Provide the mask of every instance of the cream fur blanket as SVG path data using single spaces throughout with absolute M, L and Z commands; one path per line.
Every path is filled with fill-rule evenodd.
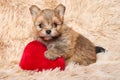
M 120 0 L 0 0 L 0 80 L 120 80 Z M 71 63 L 66 67 L 65 71 L 59 71 L 59 69 L 43 71 L 44 72 L 25 71 L 21 70 L 18 65 L 19 62 L 24 48 L 27 43 L 33 40 L 32 25 L 33 25 L 31 17 L 29 10 L 29 7 L 33 4 L 35 4 L 42 8 L 40 9 L 49 8 L 54 8 L 58 3 L 62 3 L 66 6 L 65 21 L 67 25 L 68 25 L 78 32 L 82 34 L 88 38 L 96 45 L 102 46 L 108 50 L 104 53 L 98 54 L 98 59 L 96 63 L 88 66 L 83 66 L 75 65 Z

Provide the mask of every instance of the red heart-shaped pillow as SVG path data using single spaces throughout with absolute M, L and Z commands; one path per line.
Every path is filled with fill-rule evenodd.
M 44 70 L 49 69 L 55 69 L 56 67 L 60 67 L 60 70 L 64 70 L 65 66 L 65 63 L 64 58 L 61 57 L 55 60 L 48 60 L 44 55 L 44 53 L 47 49 L 45 45 L 38 41 L 33 41 L 28 44 L 27 45 L 25 48 L 20 62 L 19 65 L 23 70 L 35 70 L 42 71 L 44 68 Z

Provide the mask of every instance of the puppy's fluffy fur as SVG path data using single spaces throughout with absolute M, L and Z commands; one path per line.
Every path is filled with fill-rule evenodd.
M 46 58 L 51 59 L 49 60 L 54 60 L 59 57 L 64 57 L 66 64 L 70 62 L 80 63 L 78 64 L 83 65 L 88 65 L 96 62 L 96 52 L 94 44 L 86 38 L 65 25 L 64 22 L 64 15 L 65 9 L 64 5 L 60 4 L 54 9 L 46 9 L 42 10 L 35 5 L 33 5 L 30 7 L 30 11 L 32 16 L 33 22 L 34 24 L 33 29 L 36 34 L 38 40 L 39 40 L 46 45 L 48 49 L 45 53 Z

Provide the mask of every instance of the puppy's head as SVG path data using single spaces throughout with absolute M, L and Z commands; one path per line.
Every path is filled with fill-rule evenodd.
M 64 14 L 65 10 L 65 7 L 61 4 L 60 4 L 54 9 L 44 9 L 42 10 L 35 5 L 32 5 L 30 8 L 30 13 L 31 13 L 34 24 L 34 28 L 33 28 L 35 31 L 38 37 L 42 38 L 44 40 L 48 40 L 46 41 L 50 40 L 54 39 L 54 38 L 59 36 L 61 35 L 61 31 L 63 23 Z

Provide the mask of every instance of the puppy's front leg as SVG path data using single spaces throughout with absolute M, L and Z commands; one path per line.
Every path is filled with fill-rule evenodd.
M 56 44 L 50 44 L 46 47 L 49 49 L 45 52 L 45 57 L 51 60 L 54 60 L 58 58 L 58 57 L 62 57 L 61 56 L 64 52 L 64 50 L 62 50 L 62 45 Z

